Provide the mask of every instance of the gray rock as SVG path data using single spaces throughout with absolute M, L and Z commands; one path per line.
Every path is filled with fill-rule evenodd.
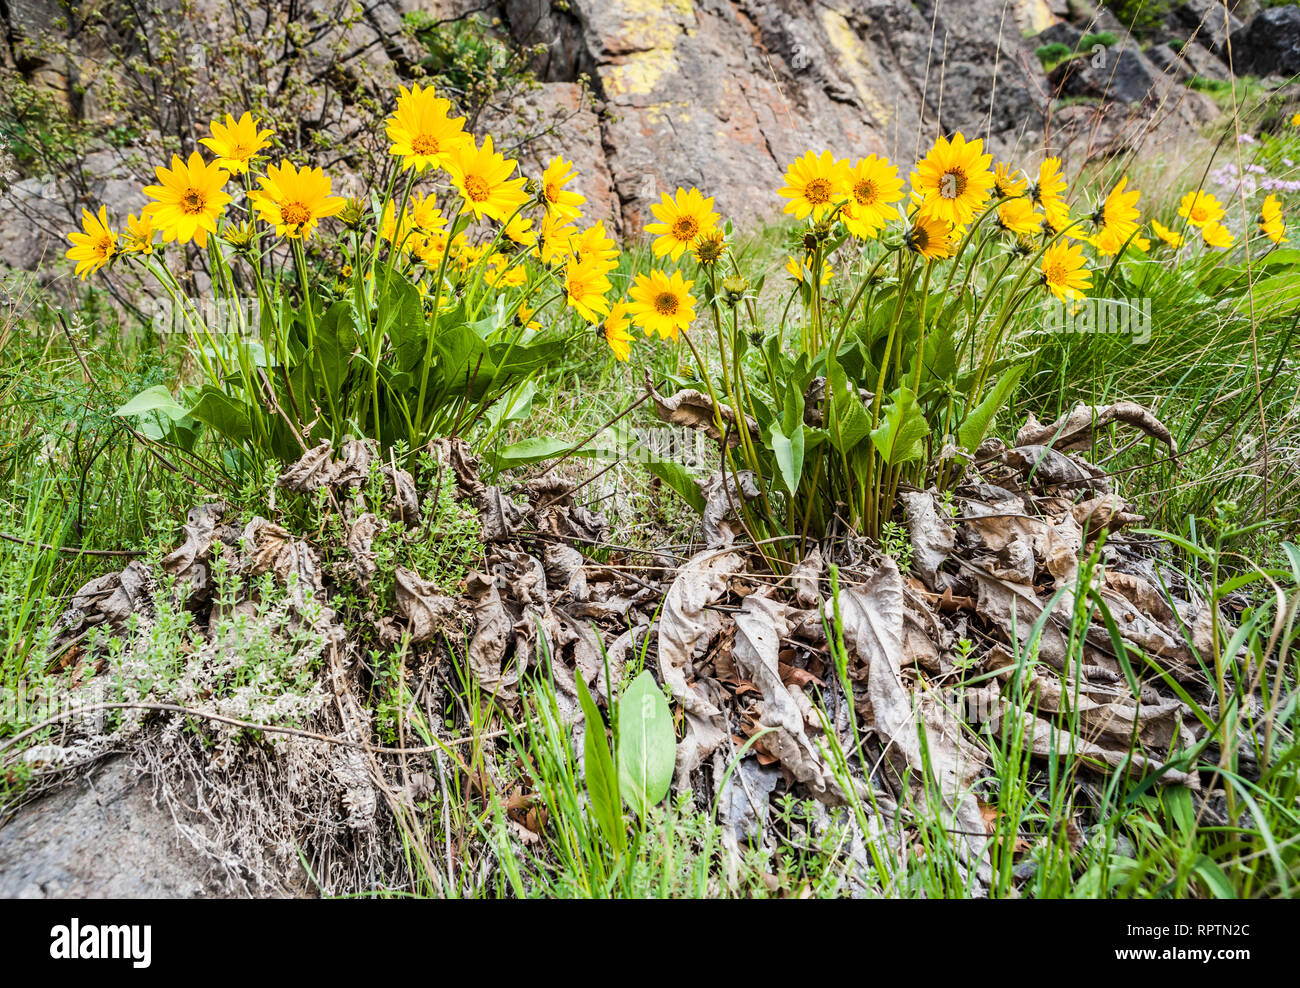
M 1096 98 L 1104 102 L 1139 103 L 1146 101 L 1154 89 L 1158 72 L 1133 43 L 1127 42 L 1085 54 L 1055 68 L 1049 75 L 1049 80 L 1055 91 L 1064 96 Z
M 1154 45 L 1145 52 L 1148 59 L 1163 73 L 1178 82 L 1185 83 L 1196 77 L 1215 80 L 1226 80 L 1231 75 L 1225 65 L 1198 42 L 1192 41 L 1184 44 L 1177 52 L 1168 44 Z
M 19 808 L 11 817 L 0 824 L 0 898 L 180 898 L 225 897 L 235 894 L 212 864 L 179 837 L 168 811 L 154 804 L 150 779 L 141 776 L 125 757 L 104 760 L 80 778 Z
M 1035 36 L 1033 42 L 1036 48 L 1058 43 L 1063 44 L 1074 50 L 1085 33 L 1069 22 L 1063 21 L 1050 26 Z
M 1231 38 L 1233 59 L 1237 73 L 1268 75 L 1293 76 L 1300 72 L 1300 6 L 1291 5 L 1264 10 L 1251 20 L 1249 24 L 1233 32 Z
M 1227 58 L 1227 43 L 1229 36 L 1244 27 L 1244 22 L 1224 7 L 1223 0 L 1190 0 L 1175 10 L 1175 15 L 1181 20 L 1191 39 L 1197 41 L 1222 58 Z

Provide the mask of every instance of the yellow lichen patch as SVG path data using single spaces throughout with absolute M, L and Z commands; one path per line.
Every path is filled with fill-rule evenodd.
M 609 96 L 651 95 L 662 76 L 676 72 L 676 61 L 672 49 L 655 48 L 650 50 L 631 53 L 620 63 L 607 67 L 602 80 Z
M 867 70 L 868 58 L 866 50 L 843 14 L 831 9 L 822 9 L 820 13 L 822 22 L 835 53 L 839 67 L 850 80 L 858 97 L 873 118 L 882 126 L 893 120 L 894 112 L 874 95 L 879 87 L 878 83 Z
M 1016 26 L 1022 30 L 1031 34 L 1037 34 L 1061 20 L 1051 11 L 1051 5 L 1045 0 L 1018 0 L 1015 6 L 1015 14 Z

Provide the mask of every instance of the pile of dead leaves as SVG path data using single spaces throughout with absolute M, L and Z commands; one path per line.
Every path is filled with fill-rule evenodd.
M 265 518 L 228 526 L 222 505 L 203 505 L 190 514 L 183 544 L 162 562 L 163 570 L 186 585 L 195 610 L 214 607 L 209 569 L 217 551 L 247 576 L 270 572 L 317 603 L 294 617 L 317 628 L 334 656 L 329 692 L 339 709 L 313 723 L 369 745 L 375 741 L 365 698 L 363 647 L 372 642 L 424 644 L 428 661 L 408 664 L 414 696 L 436 714 L 431 683 L 450 660 L 445 642 L 461 641 L 468 670 L 503 718 L 514 718 L 527 698 L 529 670 L 542 665 L 554 676 L 564 715 L 579 730 L 578 676 L 607 708 L 633 656 L 640 654 L 677 703 L 678 733 L 675 785 L 714 801 L 739 840 L 760 835 L 772 794 L 790 792 L 836 806 L 857 795 L 892 813 L 928 771 L 946 806 L 946 821 L 976 874 L 985 868 L 986 821 L 974 792 L 988 769 L 979 732 L 1015 730 L 1041 759 L 1072 751 L 1099 770 L 1156 774 L 1196 788 L 1199 779 L 1167 765 L 1173 752 L 1193 744 L 1199 723 L 1158 677 L 1146 676 L 1135 695 L 1120 651 L 1151 657 L 1192 696 L 1210 697 L 1203 664 L 1211 660 L 1213 616 L 1203 595 L 1162 559 L 1163 547 L 1124 531 L 1139 520 L 1105 473 L 1075 452 L 1112 424 L 1136 428 L 1174 448 L 1167 430 L 1139 406 L 1123 403 L 1105 408 L 1081 407 L 1050 426 L 1030 420 L 1013 445 L 986 443 L 950 497 L 919 489 L 900 494 L 900 512 L 912 542 L 908 573 L 861 538 L 841 533 L 818 544 L 789 573 L 773 575 L 738 537 L 727 511 L 744 485 L 715 478 L 707 543 L 684 555 L 613 546 L 603 517 L 581 503 L 578 483 L 553 473 L 505 486 L 485 485 L 470 447 L 454 438 L 429 447 L 460 497 L 478 511 L 483 535 L 481 567 L 456 594 L 405 568 L 395 574 L 395 606 L 363 627 L 346 627 L 329 607 L 331 588 L 311 532 L 294 534 Z M 278 481 L 287 492 L 325 492 L 345 521 L 353 578 L 364 586 L 377 567 L 370 543 L 385 526 L 402 526 L 408 538 L 429 538 L 418 526 L 422 493 L 410 474 L 391 462 L 382 465 L 388 499 L 381 512 L 362 510 L 354 496 L 380 453 L 371 442 L 313 448 Z M 92 625 L 122 626 L 128 616 L 146 609 L 158 575 L 137 563 L 84 586 L 65 618 L 61 649 Z M 1104 541 L 1087 600 L 1078 601 L 1080 565 Z M 391 772 L 375 771 L 370 782 L 390 802 L 404 798 Z M 831 734 L 850 759 L 847 775 L 829 757 Z M 1071 636 L 1079 614 L 1090 615 L 1082 642 Z M 1115 627 L 1099 620 L 1095 600 L 1104 601 Z M 526 795 L 502 790 L 500 798 L 528 805 Z M 546 826 L 536 812 L 516 827 Z M 490 765 L 478 788 L 496 785 Z

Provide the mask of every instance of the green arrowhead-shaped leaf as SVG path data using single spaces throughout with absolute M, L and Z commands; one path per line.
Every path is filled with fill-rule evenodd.
M 1020 365 L 1003 374 L 994 387 L 967 416 L 958 429 L 957 433 L 959 444 L 972 454 L 983 440 L 997 415 L 1024 373 L 1025 365 Z
M 593 816 L 605 837 L 618 851 L 624 846 L 625 832 L 619 788 L 619 781 L 612 754 L 606 739 L 605 724 L 580 672 L 575 678 L 580 702 L 586 722 L 584 741 L 584 762 L 588 792 Z
M 660 802 L 667 794 L 671 784 L 675 760 L 676 742 L 672 719 L 664 694 L 648 671 L 643 671 L 630 685 L 619 702 L 619 780 L 621 793 L 643 820 L 650 807 Z
M 894 465 L 920 459 L 924 456 L 924 441 L 931 431 L 913 393 L 907 387 L 900 387 L 884 410 L 884 420 L 869 436 L 886 463 Z

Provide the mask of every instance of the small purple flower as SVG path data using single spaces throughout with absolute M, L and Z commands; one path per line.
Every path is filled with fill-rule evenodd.
M 1237 140 L 1239 144 L 1248 145 L 1253 145 L 1257 143 L 1256 139 L 1251 135 L 1247 133 L 1243 133 L 1238 136 Z

